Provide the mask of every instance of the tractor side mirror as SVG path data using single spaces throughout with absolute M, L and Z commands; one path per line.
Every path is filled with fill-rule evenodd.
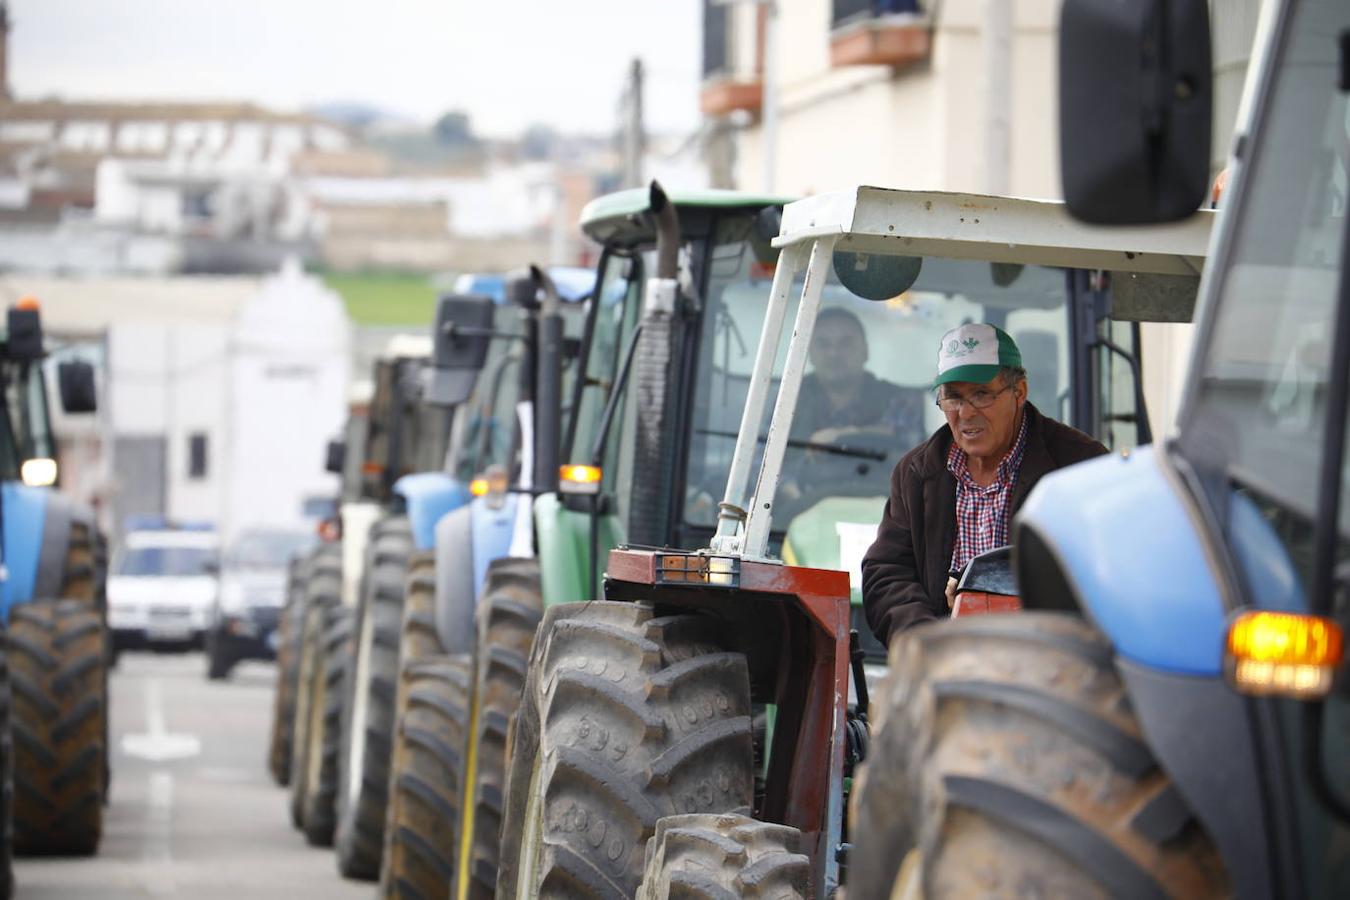
M 440 299 L 435 320 L 433 369 L 426 396 L 427 402 L 433 405 L 452 406 L 462 403 L 468 398 L 484 363 L 493 332 L 494 306 L 490 298 L 479 296 L 446 295 Z
M 1180 220 L 1194 213 L 1204 201 L 1208 190 L 1211 137 L 1212 77 L 1208 0 L 1064 0 L 1059 28 L 1060 138 L 1063 190 L 1069 212 L 1081 220 L 1098 224 L 1146 224 Z
M 519 308 L 529 310 L 537 309 L 540 305 L 538 297 L 540 284 L 534 279 L 530 270 L 526 268 L 511 272 L 507 275 L 505 293 L 507 304 Z
M 861 298 L 874 301 L 885 301 L 901 295 L 910 288 L 918 277 L 922 267 L 922 257 L 862 253 L 847 251 L 835 251 L 833 255 L 833 266 L 840 283 L 853 294 Z
M 345 470 L 346 454 L 346 442 L 342 440 L 332 440 L 327 443 L 326 450 L 325 471 L 342 476 Z
M 18 362 L 35 362 L 43 357 L 43 335 L 39 311 L 34 308 L 25 308 L 11 307 L 7 313 L 7 357 Z
M 80 360 L 69 360 L 60 363 L 57 370 L 58 384 L 62 409 L 69 414 L 94 413 L 97 409 L 97 395 L 94 368 L 91 363 Z

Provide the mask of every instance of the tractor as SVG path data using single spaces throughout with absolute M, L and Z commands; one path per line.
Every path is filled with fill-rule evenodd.
M 878 731 L 858 799 L 858 886 L 864 897 L 1012 893 L 1129 897 L 1342 898 L 1350 895 L 1350 703 L 1343 639 L 1350 617 L 1346 561 L 1347 408 L 1350 404 L 1350 239 L 1346 209 L 1350 154 L 1350 6 L 1330 0 L 1264 4 L 1213 241 L 1199 290 L 1196 339 L 1177 426 L 1152 446 L 1051 474 L 1038 485 L 1013 523 L 1011 562 L 1020 614 L 971 617 L 917 629 L 891 646 L 893 677 L 879 701 Z M 1061 135 L 1065 197 L 1075 216 L 1128 234 L 1172 231 L 1207 198 L 1210 124 L 1209 6 L 1204 0 L 1139 3 L 1129 9 L 1092 0 L 1066 0 L 1060 28 Z
M 402 397 L 401 428 L 371 428 L 366 456 L 378 460 L 385 452 L 413 462 L 400 471 L 388 465 L 377 474 L 382 491 L 382 514 L 370 528 L 370 542 L 362 565 L 351 633 L 352 655 L 344 675 L 338 768 L 336 846 L 339 870 L 347 877 L 373 879 L 379 875 L 384 851 L 393 732 L 405 693 L 400 686 L 401 666 L 422 654 L 417 628 L 425 621 L 417 604 L 429 595 L 425 588 L 439 521 L 459 511 L 476 526 L 454 542 L 461 552 L 487 559 L 506 552 L 507 546 L 491 552 L 489 532 L 509 534 L 511 504 L 504 504 L 499 484 L 513 449 L 518 402 L 528 402 L 532 391 L 513 391 L 524 363 L 518 346 L 534 342 L 534 292 L 497 304 L 485 297 L 444 297 L 440 302 L 430 358 L 396 378 L 400 391 L 383 391 L 379 379 L 371 412 L 372 424 L 381 420 L 385 394 Z M 589 284 L 570 269 L 536 270 L 518 283 L 557 285 L 550 293 L 560 320 L 579 322 L 580 302 L 589 295 Z M 446 352 L 449 345 L 467 334 L 488 339 L 499 352 L 494 354 L 477 340 L 466 358 Z M 486 379 L 480 400 L 465 403 L 480 376 Z M 540 407 L 558 413 L 556 378 L 548 403 Z M 461 329 L 459 337 L 447 329 L 454 323 Z M 468 507 L 476 492 L 483 500 Z
M 1187 318 L 1208 241 L 1208 217 L 1166 230 L 1104 234 L 1072 222 L 1060 203 L 861 187 L 793 202 L 708 195 L 671 202 L 659 191 L 602 198 L 591 211 L 588 230 L 607 244 L 599 291 L 605 295 L 609 264 L 628 280 L 631 307 L 607 360 L 589 349 L 585 365 L 609 382 L 591 446 L 569 445 L 558 496 L 535 502 L 542 558 L 546 518 L 555 508 L 586 512 L 592 533 L 580 569 L 590 575 L 607 546 L 602 600 L 566 604 L 543 578 L 545 611 L 530 651 L 502 789 L 479 768 L 474 785 L 503 809 L 495 874 L 474 857 L 467 897 L 495 890 L 498 897 L 563 896 L 827 896 L 841 886 L 851 843 L 845 813 L 854 765 L 866 754 L 868 682 L 885 657 L 865 636 L 854 573 L 881 517 L 888 475 L 900 456 L 942 423 L 928 389 L 938 337 L 962 321 L 993 321 L 1035 352 L 1031 401 L 1121 449 L 1150 440 L 1139 369 L 1139 320 Z M 819 403 L 840 369 L 881 384 L 885 406 L 832 419 Z M 460 832 L 466 851 L 486 841 Z
M 37 302 L 27 297 L 8 310 L 5 334 L 0 341 L 0 383 L 5 401 L 0 405 L 0 552 L 0 618 L 4 623 L 5 651 L 0 661 L 4 722 L 0 724 L 0 855 L 0 888 L 7 897 L 12 889 L 10 851 L 22 854 L 94 854 L 99 845 L 108 780 L 107 664 L 110 650 L 105 606 L 106 548 L 93 511 L 55 490 L 60 476 L 44 377 L 44 337 Z M 61 402 L 66 413 L 92 413 L 97 405 L 93 366 L 70 359 L 57 367 Z
M 397 498 L 392 485 L 403 475 L 438 465 L 449 433 L 449 410 L 421 402 L 424 373 L 429 367 L 430 340 L 400 335 L 392 339 L 385 355 L 376 361 L 373 372 L 374 391 L 367 416 L 354 418 L 361 453 L 353 453 L 340 507 L 341 540 L 323 547 L 309 560 L 300 646 L 290 771 L 291 817 L 312 845 L 327 846 L 333 842 L 341 798 L 340 759 L 346 702 L 354 657 L 353 645 L 360 598 L 368 588 L 371 561 L 396 564 L 409 553 L 411 537 L 406 518 L 380 516 Z M 333 447 L 329 462 L 336 468 L 348 468 L 345 452 Z

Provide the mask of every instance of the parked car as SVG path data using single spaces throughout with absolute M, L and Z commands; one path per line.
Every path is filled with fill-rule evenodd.
M 201 646 L 213 609 L 217 587 L 219 540 L 214 530 L 173 529 L 168 527 L 130 531 L 116 554 L 107 587 L 109 624 L 115 652 L 127 649 L 187 650 Z
M 259 529 L 242 532 L 225 553 L 219 573 L 219 583 L 206 640 L 209 679 L 224 679 L 238 662 L 248 659 L 274 659 L 276 655 L 276 631 L 284 601 L 288 567 L 291 559 L 306 552 L 316 541 L 315 534 L 300 531 Z

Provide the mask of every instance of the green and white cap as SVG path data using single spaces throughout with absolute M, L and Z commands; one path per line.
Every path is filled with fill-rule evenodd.
M 973 323 L 963 325 L 949 331 L 943 336 L 938 354 L 937 371 L 933 386 L 954 382 L 986 383 L 994 378 L 1002 367 L 1022 367 L 1022 361 L 1019 349 L 1011 337 L 1004 331 L 990 324 Z

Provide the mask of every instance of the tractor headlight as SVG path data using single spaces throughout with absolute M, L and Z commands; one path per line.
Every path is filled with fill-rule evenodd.
M 54 485 L 57 479 L 58 467 L 56 460 L 48 458 L 31 458 L 22 463 L 20 472 L 23 483 L 31 487 L 44 487 Z

